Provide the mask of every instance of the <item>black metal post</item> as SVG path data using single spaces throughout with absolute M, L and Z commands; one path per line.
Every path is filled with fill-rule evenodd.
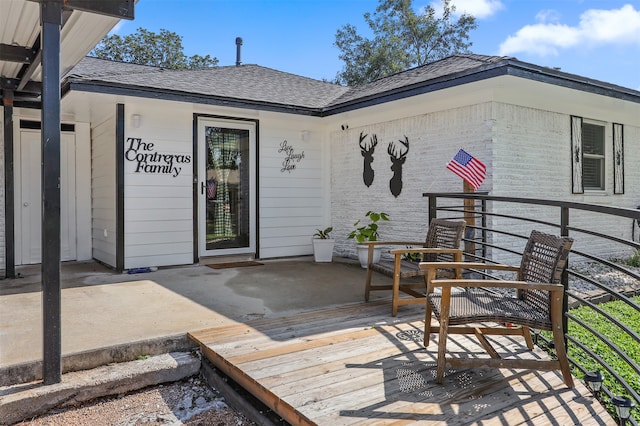
M 483 199 L 482 201 L 481 199 L 482 219 L 482 255 L 483 259 L 487 259 L 487 205 L 487 201 Z
M 13 91 L 4 88 L 3 93 L 4 121 L 4 169 L 5 174 L 4 179 L 5 239 L 5 278 L 15 278 L 15 234 L 14 228 L 15 224 L 14 187 L 14 166 L 13 151 L 14 147 L 13 128 Z
M 125 231 L 124 227 L 125 209 L 124 189 L 125 163 L 125 105 L 118 103 L 116 106 L 116 171 L 116 260 L 116 270 L 120 272 L 124 271 L 125 253 Z
M 43 376 L 44 384 L 60 383 L 62 379 L 61 358 L 61 300 L 60 267 L 60 130 L 61 123 L 60 112 L 60 35 L 62 11 L 62 2 L 58 0 L 48 0 L 40 3 L 42 27 L 42 136 L 42 269 L 43 310 Z
M 563 271 L 561 279 L 564 287 L 563 304 L 562 308 L 563 314 L 563 318 L 562 322 L 565 350 L 569 351 L 567 345 L 568 321 L 568 318 L 566 314 L 568 311 L 568 294 L 567 294 L 569 287 L 569 276 L 568 272 L 569 258 Z M 569 232 L 568 228 L 569 226 L 569 207 L 561 207 L 561 211 L 560 226 L 561 236 L 568 236 Z

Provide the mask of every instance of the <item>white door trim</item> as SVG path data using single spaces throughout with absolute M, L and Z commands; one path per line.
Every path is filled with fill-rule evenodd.
M 256 182 L 256 123 L 252 121 L 225 119 L 219 119 L 211 117 L 198 117 L 197 130 L 198 170 L 198 204 L 198 221 L 197 225 L 198 233 L 198 257 L 210 256 L 244 254 L 254 254 L 256 250 L 256 225 L 257 221 Z M 205 139 L 205 127 L 225 127 L 249 131 L 249 241 L 249 247 L 210 250 L 206 249 L 206 205 L 207 201 L 206 194 L 206 163 L 207 155 Z

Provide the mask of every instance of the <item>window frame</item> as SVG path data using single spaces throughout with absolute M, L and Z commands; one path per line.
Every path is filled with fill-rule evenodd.
M 572 193 L 577 194 L 584 194 L 585 191 L 593 193 L 606 191 L 607 179 L 607 165 L 608 151 L 607 142 L 610 136 L 606 122 L 590 119 L 586 119 L 580 116 L 574 116 L 570 116 L 572 183 Z M 600 147 L 602 150 L 602 154 L 584 153 L 583 134 L 584 133 L 583 127 L 587 125 L 602 127 L 602 138 Z M 598 161 L 600 168 L 600 175 L 597 179 L 600 186 L 585 186 L 585 171 L 584 167 L 585 159 Z
M 606 151 L 607 127 L 605 123 L 587 119 L 583 119 L 581 127 L 582 137 L 582 185 L 585 191 L 602 191 L 606 190 Z M 601 140 L 597 141 L 603 154 L 586 153 L 584 147 L 584 142 L 585 126 L 592 126 L 600 128 L 602 136 Z M 587 186 L 586 183 L 588 179 L 585 179 L 585 160 L 597 161 L 599 165 L 600 175 L 597 179 L 594 173 L 594 180 L 599 182 L 599 186 Z

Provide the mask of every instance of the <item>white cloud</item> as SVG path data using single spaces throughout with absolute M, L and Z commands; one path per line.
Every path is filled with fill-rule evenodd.
M 536 21 L 541 22 L 539 23 L 559 22 L 561 14 L 557 11 L 552 9 L 545 9 L 547 10 L 542 10 L 537 13 L 536 16 Z
M 456 14 L 466 13 L 480 19 L 486 18 L 493 15 L 505 7 L 500 0 L 453 0 L 452 3 L 456 9 Z
M 505 7 L 504 6 L 501 0 L 452 0 L 451 4 L 455 7 L 455 15 L 461 15 L 464 13 L 471 15 L 478 19 L 486 18 L 493 15 Z M 441 0 L 431 1 L 431 5 L 441 16 L 442 6 Z
M 549 11 L 540 12 L 537 17 L 540 23 L 525 26 L 509 37 L 500 46 L 500 55 L 511 55 L 518 52 L 531 53 L 543 56 L 558 55 L 560 49 L 569 48 L 576 46 L 593 46 L 607 44 L 640 44 L 640 11 L 634 9 L 632 5 L 627 4 L 619 9 L 606 10 L 590 9 L 582 14 L 578 25 L 573 27 L 557 23 L 557 16 Z

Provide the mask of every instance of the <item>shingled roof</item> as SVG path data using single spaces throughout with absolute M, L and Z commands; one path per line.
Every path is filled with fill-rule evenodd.
M 349 90 L 349 88 L 256 65 L 225 66 L 196 70 L 174 70 L 155 67 L 115 62 L 93 58 L 84 58 L 69 75 L 69 81 L 98 82 L 121 86 L 154 89 L 192 94 L 212 96 L 250 102 L 293 106 L 301 108 L 321 109 Z
M 183 100 L 249 108 L 254 108 L 323 116 L 441 89 L 501 75 L 511 75 L 629 100 L 640 103 L 640 92 L 634 90 L 523 62 L 511 57 L 470 54 L 458 54 L 428 64 L 391 75 L 361 86 L 351 88 L 254 65 L 225 66 L 196 70 L 172 70 L 155 67 L 115 62 L 93 58 L 84 58 L 67 77 L 71 89 L 123 94 L 134 96 L 147 96 L 160 99 Z
M 414 86 L 445 77 L 452 79 L 456 77 L 461 73 L 473 70 L 478 71 L 512 58 L 497 56 L 491 56 L 472 54 L 457 54 L 428 64 L 390 75 L 379 79 L 367 84 L 353 88 L 334 101 L 331 105 L 337 105 L 351 101 L 374 97 L 384 93 L 388 93 L 395 90 Z

